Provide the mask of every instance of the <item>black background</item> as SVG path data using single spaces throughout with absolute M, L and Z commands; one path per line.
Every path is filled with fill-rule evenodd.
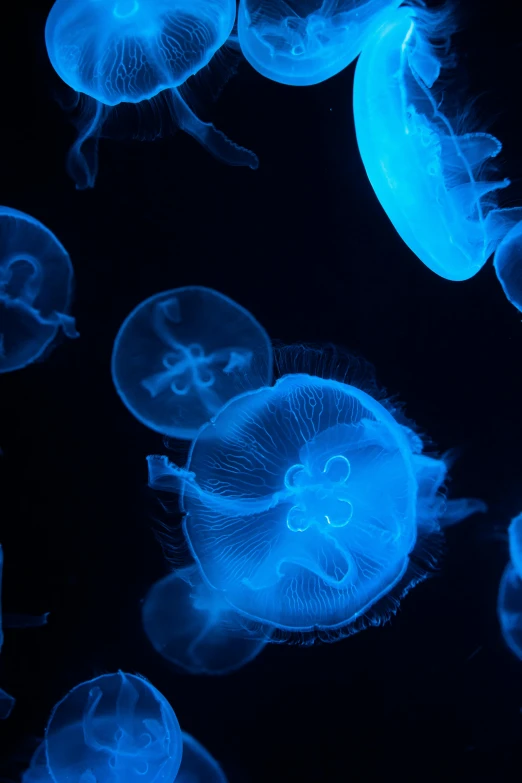
M 311 88 L 291 88 L 268 82 L 244 64 L 209 113 L 217 127 L 260 155 L 259 171 L 226 168 L 184 134 L 152 143 L 101 141 L 99 178 L 93 191 L 77 192 L 65 171 L 64 157 L 75 131 L 55 99 L 57 82 L 46 56 L 43 32 L 51 1 L 25 0 L 2 11 L 0 202 L 31 214 L 53 230 L 71 254 L 78 286 L 73 310 L 82 339 L 63 342 L 45 362 L 1 377 L 0 440 L 2 451 L 1 537 L 5 554 L 3 610 L 51 614 L 46 629 L 6 632 L 0 683 L 19 700 L 11 718 L 0 726 L 3 759 L 24 745 L 24 738 L 41 736 L 52 705 L 78 682 L 117 668 L 145 674 L 170 700 L 184 729 L 194 734 L 221 762 L 231 782 L 383 780 L 400 774 L 403 780 L 507 780 L 520 773 L 522 741 L 522 666 L 502 644 L 496 618 L 496 591 L 508 553 L 503 534 L 511 517 L 522 509 L 522 327 L 520 316 L 504 297 L 490 262 L 471 282 L 453 283 L 434 276 L 403 244 L 375 198 L 358 155 L 350 107 L 354 65 L 326 83 Z M 115 394 L 110 375 L 110 353 L 120 322 L 139 301 L 159 291 L 188 284 L 215 287 L 253 312 L 274 339 L 336 343 L 361 354 L 375 365 L 379 382 L 406 402 L 406 412 L 444 450 L 457 446 L 461 455 L 452 472 L 451 496 L 482 496 L 491 507 L 487 517 L 475 517 L 448 532 L 447 551 L 438 574 L 408 595 L 393 622 L 335 644 L 305 649 L 270 645 L 257 660 L 225 679 L 176 675 L 152 649 L 141 630 L 139 601 L 167 567 L 153 531 L 155 505 L 146 486 L 145 455 L 162 450 L 162 438 L 136 422 Z M 462 29 L 453 41 L 461 59 L 457 76 L 478 99 L 477 117 L 505 143 L 500 169 L 515 181 L 503 204 L 522 203 L 521 160 L 522 52 L 516 5 L 509 0 L 484 3 L 460 0 Z

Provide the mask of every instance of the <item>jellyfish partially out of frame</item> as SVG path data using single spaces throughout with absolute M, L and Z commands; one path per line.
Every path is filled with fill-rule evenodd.
M 500 584 L 497 604 L 499 621 L 504 639 L 508 648 L 522 661 L 522 513 L 512 520 L 508 531 L 510 560 L 503 573 Z
M 358 146 L 370 183 L 394 227 L 407 245 L 432 271 L 449 280 L 462 281 L 472 277 L 480 270 L 508 230 L 521 216 L 520 209 L 498 209 L 498 192 L 509 185 L 509 180 L 492 177 L 492 164 L 502 147 L 498 139 L 486 132 L 465 132 L 465 126 L 470 124 L 469 112 L 460 113 L 458 118 L 451 118 L 446 105 L 447 90 L 442 94 L 442 72 L 455 62 L 447 53 L 453 22 L 446 8 L 435 12 L 420 8 L 403 7 L 397 10 L 374 31 L 363 50 L 356 67 L 353 96 L 354 117 Z
M 46 729 L 45 739 L 47 762 L 54 783 L 68 783 L 73 780 L 82 783 L 153 783 L 174 781 L 180 767 L 183 743 L 179 724 L 173 709 L 162 694 L 143 677 L 121 672 L 107 674 L 77 685 L 54 707 Z
M 242 52 L 251 65 L 262 75 L 274 81 L 289 85 L 313 85 L 329 79 L 349 65 L 359 54 L 367 37 L 373 28 L 383 17 L 401 4 L 402 0 L 321 0 L 241 0 L 238 13 L 238 38 Z
M 254 154 L 236 145 L 210 123 L 201 121 L 190 107 L 183 89 L 188 79 L 202 71 L 228 39 L 234 24 L 236 8 L 235 0 L 88 0 L 57 0 L 48 16 L 45 33 L 48 54 L 55 71 L 67 85 L 90 100 L 82 115 L 78 138 L 69 155 L 69 171 L 80 188 L 94 186 L 97 170 L 97 146 L 85 143 L 100 138 L 111 109 L 154 100 L 167 90 L 166 112 L 175 125 L 194 137 L 215 157 L 231 165 L 257 168 L 258 160 Z M 156 127 L 153 135 L 160 135 L 161 129 Z M 163 121 L 156 116 L 156 124 Z M 90 147 L 89 154 L 83 150 Z
M 255 658 L 266 645 L 266 638 L 255 639 L 245 626 L 242 616 L 233 610 L 223 594 L 209 586 L 202 578 L 196 565 L 172 572 L 154 584 L 145 598 L 142 609 L 143 626 L 146 634 L 156 651 L 176 666 L 193 674 L 222 675 L 237 670 Z
M 186 467 L 180 469 L 164 456 L 149 457 L 149 483 L 156 488 L 180 493 L 185 537 L 205 579 L 245 618 L 279 638 L 298 633 L 300 641 L 317 637 L 331 639 L 383 621 L 397 608 L 399 598 L 428 573 L 427 563 L 436 559 L 442 528 L 485 508 L 481 500 L 445 500 L 443 489 L 447 476 L 448 461 L 423 451 L 423 440 L 386 399 L 376 399 L 374 383 L 365 382 L 364 373 L 341 373 L 339 362 L 329 362 L 321 373 L 320 362 L 298 351 L 295 372 L 281 376 L 273 386 L 247 392 L 229 401 L 210 422 L 203 426 L 192 443 Z M 316 375 L 298 370 L 315 363 Z
M 199 286 L 190 286 L 160 293 L 139 304 L 124 321 L 115 340 L 112 358 L 112 374 L 115 386 L 122 400 L 135 417 L 148 427 L 163 434 L 182 439 L 192 439 L 202 424 L 209 420 L 232 397 L 243 391 L 257 388 L 271 382 L 272 372 L 272 354 L 270 341 L 264 329 L 247 310 L 217 291 Z
M 518 310 L 522 312 L 522 211 L 521 209 L 520 221 L 513 226 L 503 239 L 497 248 L 494 258 L 494 266 L 498 279 L 507 298 Z
M 0 373 L 20 369 L 48 355 L 60 330 L 69 338 L 79 337 L 74 319 L 69 313 L 73 289 L 73 270 L 68 253 L 51 231 L 33 217 L 9 207 L 0 207 Z
M 180 769 L 176 778 L 176 783 L 227 783 L 227 779 L 223 771 L 218 763 L 202 745 L 192 736 L 182 731 L 183 743 L 183 755 Z

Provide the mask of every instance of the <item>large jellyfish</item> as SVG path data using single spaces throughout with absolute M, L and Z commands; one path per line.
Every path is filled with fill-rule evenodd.
M 116 337 L 112 358 L 112 375 L 118 393 L 127 407 L 143 424 L 161 433 L 182 439 L 192 439 L 201 425 L 217 412 L 226 401 L 243 391 L 260 387 L 271 381 L 272 367 L 271 344 L 265 331 L 249 312 L 226 296 L 208 288 L 192 286 L 160 293 L 139 304 L 124 321 Z
M 101 676 L 75 686 L 54 708 L 47 725 L 45 740 L 48 767 L 55 783 L 110 783 L 157 782 L 173 783 L 180 767 L 182 752 L 182 739 L 180 727 L 173 709 L 162 694 L 141 676 L 120 672 Z
M 277 82 L 289 85 L 314 85 L 337 74 L 352 62 L 360 52 L 371 29 L 381 21 L 384 15 L 401 4 L 402 0 L 321 0 L 240 0 L 238 15 L 238 37 L 242 52 L 253 67 L 262 75 Z
M 522 218 L 521 221 L 515 224 L 503 239 L 497 248 L 494 258 L 494 266 L 497 276 L 508 299 L 518 310 L 522 312 Z
M 497 192 L 509 185 L 509 180 L 490 178 L 491 161 L 499 154 L 502 145 L 493 135 L 481 132 L 462 132 L 463 116 L 454 121 L 448 116 L 438 91 L 441 70 L 453 61 L 443 54 L 442 42 L 447 42 L 452 24 L 446 11 L 432 12 L 417 8 L 406 7 L 398 10 L 377 28 L 363 50 L 356 68 L 353 98 L 355 126 L 360 154 L 372 187 L 398 233 L 414 253 L 433 271 L 442 277 L 456 281 L 469 279 L 480 270 L 510 227 L 521 215 L 520 210 L 497 209 Z
M 145 598 L 142 609 L 142 615 L 144 630 L 155 649 L 165 658 L 179 667 L 194 674 L 226 674 L 240 668 L 258 655 L 266 644 L 266 638 L 254 639 L 245 627 L 241 616 L 231 608 L 223 594 L 213 589 L 202 579 L 196 566 L 192 566 L 171 573 L 154 584 Z
M 510 560 L 503 573 L 500 584 L 498 599 L 498 616 L 504 639 L 510 650 L 522 661 L 522 513 L 512 520 L 509 529 L 509 546 Z
M 149 483 L 161 490 L 181 491 L 185 537 L 205 579 L 245 618 L 271 630 L 329 637 L 331 631 L 355 632 L 368 623 L 382 622 L 397 606 L 397 599 L 427 574 L 422 559 L 435 557 L 441 528 L 484 508 L 483 502 L 471 500 L 446 501 L 441 490 L 447 475 L 447 462 L 424 453 L 422 440 L 394 411 L 362 389 L 333 378 L 297 373 L 281 376 L 274 386 L 245 393 L 229 401 L 210 422 L 203 426 L 191 446 L 188 463 L 182 470 L 164 457 L 149 457 Z
M 89 155 L 82 152 L 86 141 L 99 139 L 111 107 L 152 100 L 163 91 L 168 91 L 168 113 L 178 126 L 195 138 L 213 155 L 231 165 L 257 167 L 257 157 L 229 140 L 211 124 L 202 122 L 191 109 L 184 97 L 182 89 L 188 79 L 205 68 L 230 35 L 234 23 L 236 7 L 234 0 L 56 0 L 47 19 L 45 34 L 48 54 L 55 71 L 73 90 L 90 98 L 92 103 L 83 113 L 83 124 L 69 157 L 69 170 L 79 187 L 93 186 L 97 171 L 97 152 L 95 144 Z
M 175 783 L 227 783 L 227 779 L 223 771 L 218 763 L 202 745 L 192 736 L 182 731 L 183 743 L 183 755 L 180 769 Z
M 69 255 L 55 236 L 41 223 L 29 215 L 7 207 L 0 207 L 0 373 L 20 369 L 45 356 L 50 349 L 60 329 L 68 337 L 78 337 L 74 318 L 69 315 L 73 286 L 73 271 Z

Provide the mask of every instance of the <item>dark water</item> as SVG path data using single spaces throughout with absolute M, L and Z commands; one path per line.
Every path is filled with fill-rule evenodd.
M 260 155 L 258 172 L 222 167 L 184 134 L 156 143 L 101 142 L 99 177 L 94 191 L 77 192 L 65 173 L 64 156 L 75 132 L 55 99 L 56 82 L 46 57 L 42 31 L 51 2 L 29 0 L 12 5 L 2 18 L 2 113 L 0 123 L 0 202 L 32 214 L 55 232 L 71 254 L 78 283 L 74 311 L 82 339 L 61 344 L 46 362 L 1 378 L 0 445 L 3 449 L 1 540 L 5 550 L 4 611 L 52 612 L 47 629 L 8 632 L 1 662 L 1 684 L 19 700 L 10 720 L 0 725 L 2 756 L 6 758 L 30 736 L 41 736 L 52 705 L 77 682 L 119 668 L 144 674 L 169 698 L 184 730 L 193 733 L 219 759 L 232 782 L 383 780 L 400 775 L 403 780 L 507 781 L 520 774 L 522 742 L 522 665 L 503 647 L 496 619 L 496 590 L 508 553 L 497 535 L 522 508 L 522 323 L 504 297 L 490 263 L 469 283 L 452 283 L 436 277 L 406 249 L 375 199 L 358 156 L 351 112 L 353 67 L 317 87 L 293 89 L 269 83 L 244 64 L 211 112 L 216 125 Z M 161 437 L 143 428 L 124 408 L 113 389 L 109 365 L 113 339 L 123 318 L 138 302 L 155 292 L 189 284 L 213 286 L 251 310 L 273 337 L 285 341 L 333 342 L 365 356 L 376 368 L 378 380 L 406 403 L 406 411 L 442 450 L 459 448 L 450 495 L 482 497 L 490 506 L 488 517 L 472 518 L 450 532 L 438 574 L 409 594 L 393 622 L 333 645 L 310 648 L 268 647 L 255 662 L 230 677 L 214 679 L 175 675 L 149 645 L 140 628 L 139 602 L 152 582 L 167 571 L 154 531 L 158 508 L 146 486 L 145 455 L 162 449 Z M 479 95 L 477 118 L 505 142 L 500 169 L 515 180 L 508 203 L 521 203 L 522 48 L 516 5 L 507 0 L 485 5 L 462 1 L 463 29 L 455 39 L 470 97 Z

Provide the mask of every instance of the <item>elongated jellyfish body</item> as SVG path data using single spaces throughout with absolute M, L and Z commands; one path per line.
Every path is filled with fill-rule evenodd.
M 225 296 L 211 289 L 193 286 L 160 293 L 144 301 L 126 318 L 116 337 L 112 358 L 112 374 L 115 386 L 122 400 L 135 417 L 153 430 L 181 439 L 192 439 L 202 424 L 209 420 L 232 397 L 246 390 L 257 388 L 271 382 L 272 368 L 271 344 L 265 331 L 249 312 Z
M 289 85 L 313 85 L 330 78 L 348 66 L 359 54 L 368 35 L 384 16 L 399 6 L 402 0 L 321 0 L 241 0 L 238 13 L 238 36 L 241 49 L 249 63 L 262 75 L 274 81 Z
M 69 255 L 55 236 L 41 223 L 29 215 L 7 207 L 0 207 L 0 373 L 20 369 L 47 356 L 60 330 L 68 337 L 78 337 L 74 319 L 69 313 L 73 289 L 73 271 Z
M 182 90 L 188 79 L 203 70 L 229 37 L 234 23 L 236 6 L 233 0 L 97 0 L 56 0 L 47 19 L 45 35 L 48 54 L 55 71 L 67 85 L 93 102 L 83 111 L 83 124 L 69 157 L 69 170 L 79 187 L 94 186 L 97 170 L 97 156 L 96 141 L 102 134 L 111 107 L 153 100 L 164 91 L 168 91 L 168 113 L 178 126 L 198 140 L 209 152 L 230 165 L 257 167 L 258 161 L 255 155 L 231 142 L 211 124 L 200 120 L 186 102 Z
M 500 625 L 505 642 L 514 655 L 522 661 L 522 513 L 512 520 L 509 529 L 509 546 L 510 560 L 503 573 L 500 583 L 497 608 Z
M 183 755 L 180 769 L 175 783 L 227 783 L 227 779 L 223 771 L 218 763 L 202 745 L 193 737 L 183 731 Z
M 233 610 L 222 594 L 212 588 L 201 579 L 198 568 L 194 566 L 171 573 L 154 584 L 145 598 L 142 609 L 143 626 L 146 634 L 157 652 L 169 661 L 184 670 L 194 674 L 221 675 L 239 669 L 258 655 L 266 644 L 266 638 L 254 639 L 244 627 L 241 616 Z
M 497 248 L 494 258 L 494 267 L 498 278 L 505 294 L 508 299 L 518 310 L 522 312 L 522 210 L 520 222 L 516 223 L 506 235 Z
M 509 185 L 509 180 L 490 178 L 491 163 L 501 150 L 501 143 L 489 133 L 456 131 L 456 124 L 445 114 L 439 90 L 441 70 L 451 62 L 432 41 L 447 41 L 451 30 L 447 14 L 406 7 L 398 10 L 377 28 L 363 50 L 356 68 L 353 99 L 354 115 L 358 147 L 370 182 L 380 202 L 398 233 L 419 259 L 440 276 L 455 281 L 467 280 L 479 271 L 513 223 L 520 218 L 520 210 L 499 209 L 496 205 L 499 191 Z M 464 124 L 460 115 L 459 126 Z
M 163 695 L 145 679 L 139 676 L 119 672 L 102 676 L 75 686 L 55 707 L 48 722 L 45 738 L 47 761 L 54 783 L 68 783 L 73 780 L 79 783 L 158 783 L 162 781 L 170 783 L 176 779 L 182 757 L 182 742 L 181 731 L 174 711 Z

